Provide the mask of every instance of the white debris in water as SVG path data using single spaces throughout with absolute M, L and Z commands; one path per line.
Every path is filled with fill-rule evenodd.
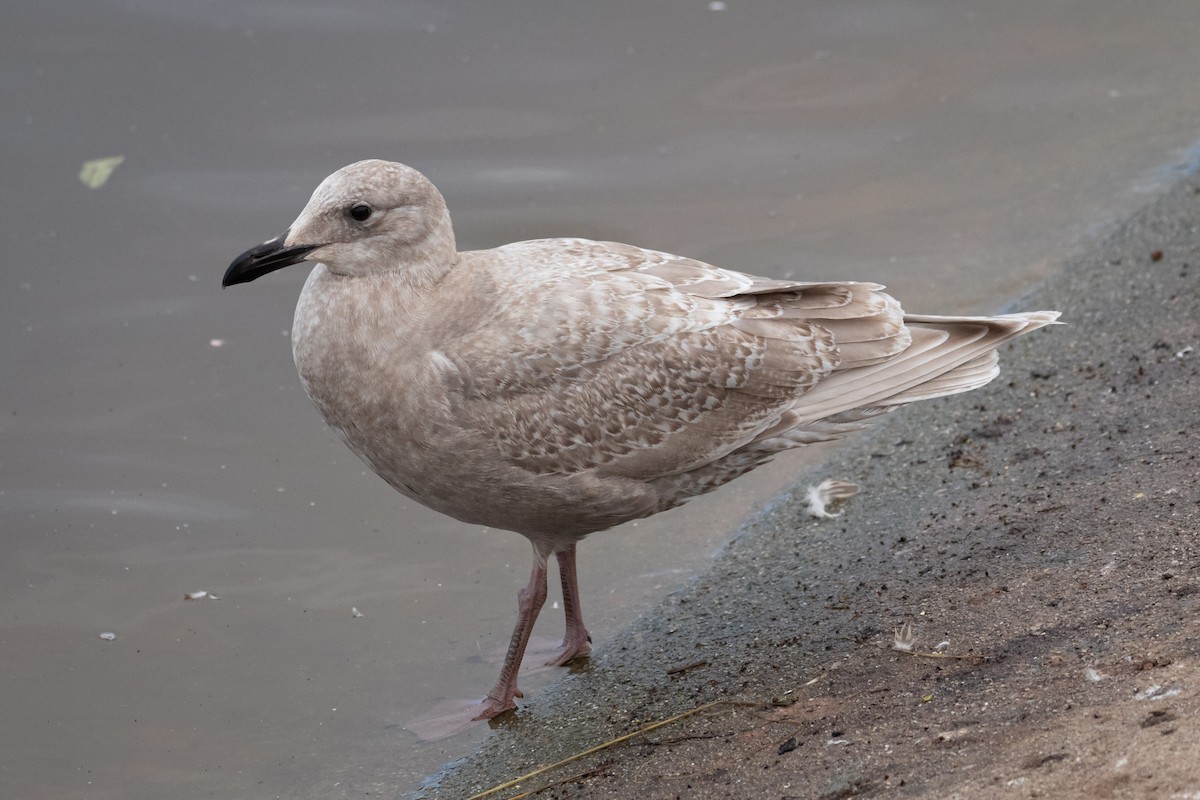
M 714 12 L 718 12 L 727 10 L 727 4 L 718 0 L 714 0 L 708 4 L 708 9 Z
M 214 348 L 219 348 L 223 346 L 226 342 L 222 339 L 217 339 L 215 338 L 210 340 L 210 346 Z
M 99 634 L 99 638 L 106 641 L 114 641 L 117 637 L 115 633 L 106 631 Z
M 810 515 L 819 518 L 832 518 L 840 516 L 840 512 L 832 513 L 826 510 L 827 507 L 841 500 L 854 496 L 860 491 L 856 484 L 832 479 L 827 479 L 817 485 L 807 487 L 807 510 Z
M 360 612 L 356 607 L 352 607 L 351 610 L 352 617 L 357 619 L 364 618 L 365 615 Z
M 219 596 L 206 590 L 196 590 L 198 591 L 189 592 L 184 595 L 184 600 L 195 600 L 208 599 L 217 600 L 221 599 Z

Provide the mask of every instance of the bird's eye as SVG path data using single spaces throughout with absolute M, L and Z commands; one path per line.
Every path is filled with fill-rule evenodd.
M 360 203 L 353 206 L 349 209 L 350 216 L 355 220 L 360 222 L 365 221 L 371 216 L 372 210 L 370 206 L 365 204 Z

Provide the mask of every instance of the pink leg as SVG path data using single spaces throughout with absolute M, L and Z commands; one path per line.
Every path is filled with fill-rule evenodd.
M 590 638 L 583 620 L 579 599 L 576 568 L 576 547 L 573 542 L 568 548 L 556 552 L 562 587 L 566 626 L 562 648 L 556 656 L 546 663 L 549 666 L 562 666 L 579 657 L 588 655 L 590 651 Z
M 517 675 L 532 629 L 547 596 L 547 558 L 549 551 L 534 544 L 534 554 L 533 565 L 528 585 L 518 593 L 518 619 L 515 626 L 498 682 L 482 703 L 482 708 L 474 720 L 491 719 L 499 714 L 516 708 L 514 697 L 524 697 L 517 685 Z

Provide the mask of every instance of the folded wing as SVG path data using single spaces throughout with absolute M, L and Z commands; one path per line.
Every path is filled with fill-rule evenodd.
M 737 477 L 783 449 L 841 436 L 896 405 L 976 389 L 997 375 L 995 348 L 1007 339 L 1054 321 L 1054 312 L 964 318 L 909 315 L 877 284 L 845 282 L 794 282 L 753 277 L 691 260 L 625 245 L 581 240 L 541 240 L 502 247 L 504 267 L 527 292 L 521 303 L 501 307 L 454 349 L 456 365 L 464 377 L 464 409 L 475 425 L 489 432 L 506 459 L 530 472 L 567 474 L 587 471 L 651 482 L 661 489 L 664 504 L 672 505 Z

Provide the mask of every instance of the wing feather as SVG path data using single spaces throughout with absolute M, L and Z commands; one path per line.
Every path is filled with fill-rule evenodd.
M 896 405 L 977 387 L 996 375 L 994 348 L 1012 336 L 1054 320 L 1047 313 L 971 318 L 909 316 L 876 283 L 798 282 L 758 278 L 668 254 L 614 243 L 559 239 L 524 242 L 498 248 L 482 267 L 479 291 L 503 291 L 506 282 L 523 287 L 521 303 L 483 305 L 493 309 L 451 348 L 462 380 L 462 409 L 475 428 L 488 432 L 507 461 L 533 473 L 575 474 L 585 472 L 660 483 L 668 506 L 733 478 L 783 449 L 843 435 Z

